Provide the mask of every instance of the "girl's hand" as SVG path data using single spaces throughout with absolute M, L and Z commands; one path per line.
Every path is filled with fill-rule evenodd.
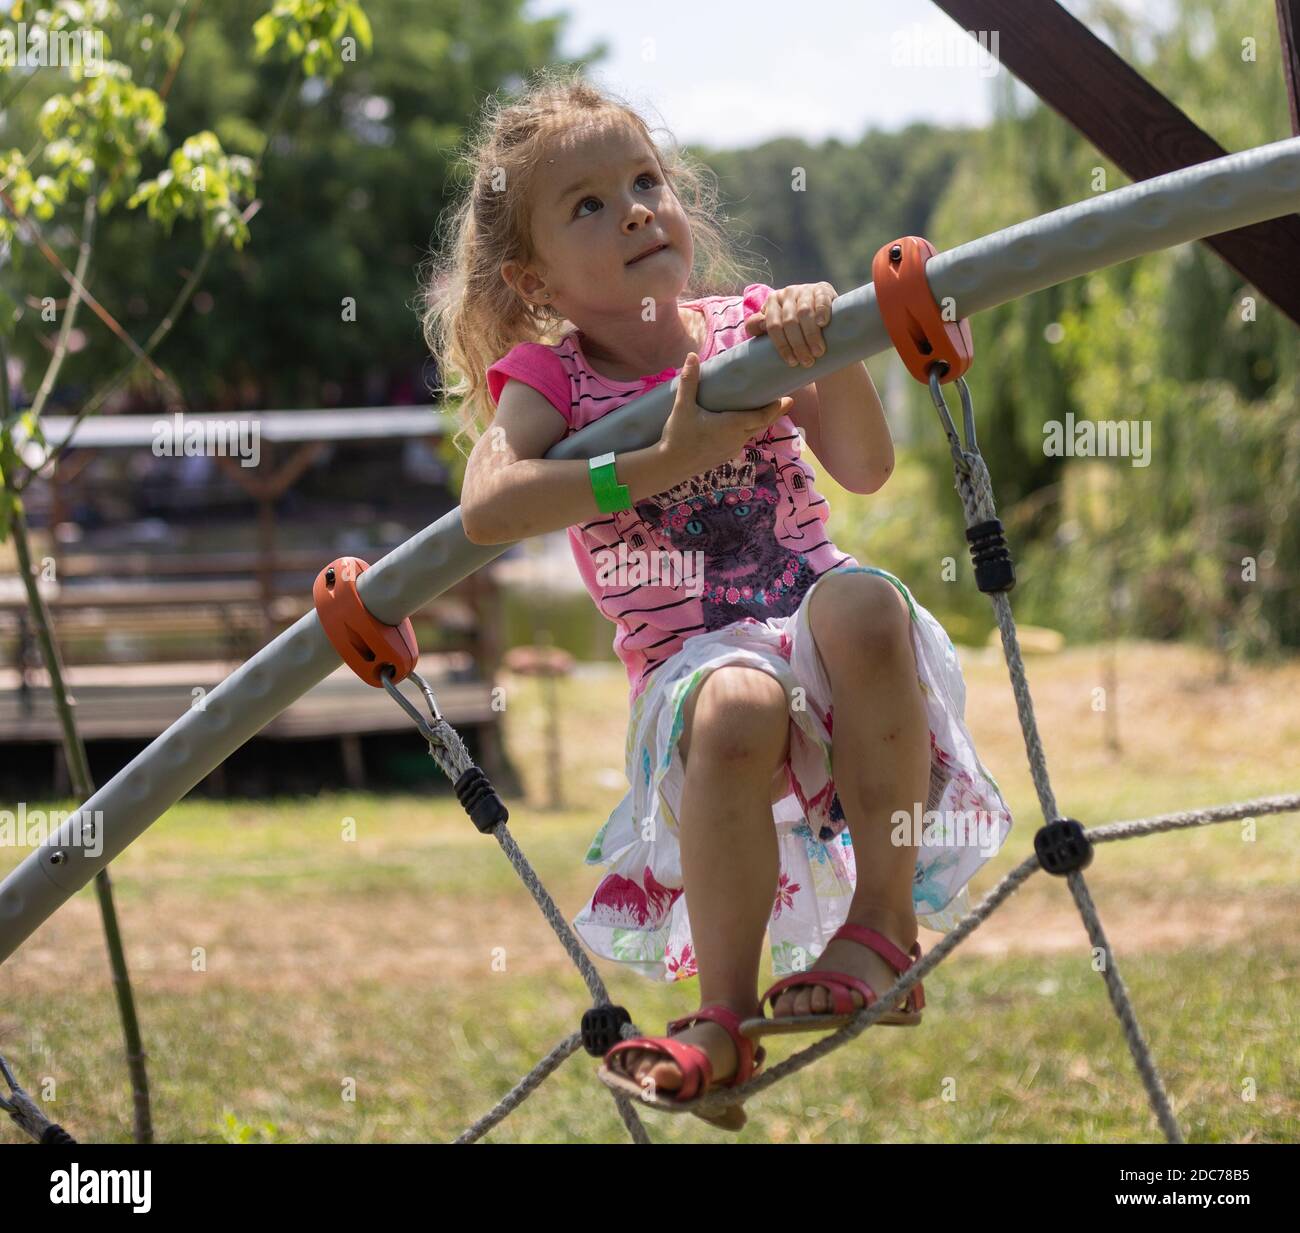
M 751 337 L 766 333 L 783 359 L 792 366 L 808 366 L 825 353 L 826 347 L 822 337 L 822 327 L 829 323 L 832 301 L 838 294 L 830 283 L 821 282 L 814 284 L 798 284 L 774 290 L 765 302 L 761 313 L 752 314 L 745 319 L 744 326 Z
M 702 409 L 696 401 L 700 374 L 700 359 L 696 352 L 687 355 L 680 372 L 674 405 L 662 431 L 659 447 L 680 479 L 695 475 L 736 456 L 752 437 L 759 434 L 792 408 L 794 399 L 785 396 L 757 409 L 713 413 Z

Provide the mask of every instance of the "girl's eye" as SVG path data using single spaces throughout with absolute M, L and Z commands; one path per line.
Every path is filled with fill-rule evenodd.
M 575 217 L 586 216 L 581 214 L 582 207 L 589 202 L 595 202 L 600 205 L 599 199 L 590 196 L 583 199 L 576 204 L 574 212 Z M 649 180 L 651 187 L 659 183 L 658 179 L 652 172 L 642 172 L 637 177 L 635 183 L 639 184 L 643 180 Z

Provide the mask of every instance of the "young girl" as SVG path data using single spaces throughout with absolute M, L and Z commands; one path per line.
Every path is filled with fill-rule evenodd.
M 837 549 L 827 532 L 828 511 L 803 446 L 850 492 L 876 492 L 894 465 L 889 431 L 865 365 L 853 364 L 757 411 L 710 414 L 695 403 L 700 363 L 763 332 L 789 364 L 807 366 L 826 349 L 821 336 L 835 291 L 825 283 L 780 288 L 750 282 L 741 295 L 701 294 L 700 263 L 736 286 L 740 281 L 695 169 L 674 148 L 660 149 L 638 114 L 580 79 L 545 73 L 516 102 L 492 110 L 470 156 L 474 183 L 454 214 L 448 252 L 425 291 L 424 329 L 450 396 L 461 396 L 465 427 L 488 421 L 468 460 L 460 510 L 466 534 L 477 543 L 507 543 L 566 526 L 575 561 L 598 609 L 617 626 L 613 647 L 629 673 L 628 793 L 593 840 L 585 861 L 611 867 L 573 923 L 590 949 L 659 981 L 700 976 L 701 1010 L 669 1024 L 669 1036 L 624 1041 L 609 1053 L 601 1077 L 666 1107 L 747 1079 L 764 1056 L 752 1040 L 769 1031 L 840 1027 L 919 958 L 918 923 L 945 931 L 969 908 L 965 883 L 1004 841 L 1011 819 L 997 785 L 979 762 L 964 722 L 965 690 L 952 641 L 898 579 Z M 554 443 L 680 373 L 675 404 L 657 444 L 602 460 L 545 460 Z M 919 983 L 880 1023 L 916 1024 L 925 998 Z M 780 981 L 760 999 L 756 987 L 764 930 Z M 983 825 L 920 830 L 926 810 L 981 819 Z M 745 1117 L 735 1106 L 714 1122 L 735 1129 Z

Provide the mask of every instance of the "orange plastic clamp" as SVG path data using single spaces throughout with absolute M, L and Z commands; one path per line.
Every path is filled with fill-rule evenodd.
M 925 276 L 925 265 L 937 251 L 924 237 L 904 236 L 882 246 L 873 257 L 872 275 L 877 301 L 884 324 L 897 351 L 911 375 L 924 384 L 928 384 L 930 366 L 937 362 L 947 364 L 947 371 L 940 376 L 940 384 L 950 383 L 965 373 L 973 359 L 973 342 L 968 319 L 945 320 Z
M 313 584 L 313 601 L 324 631 L 341 658 L 367 684 L 382 689 L 382 670 L 388 666 L 394 669 L 394 683 L 402 680 L 415 668 L 419 653 L 411 621 L 408 617 L 398 626 L 383 624 L 365 608 L 357 588 L 357 581 L 370 565 L 360 558 L 346 556 L 339 558 L 323 569 Z

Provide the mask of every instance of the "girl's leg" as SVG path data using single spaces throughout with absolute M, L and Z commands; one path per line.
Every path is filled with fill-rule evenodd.
M 679 820 L 683 881 L 700 981 L 700 1003 L 723 1003 L 744 1019 L 757 1013 L 757 981 L 762 940 L 775 900 L 779 861 L 771 801 L 773 774 L 788 758 L 789 712 L 784 686 L 767 672 L 739 665 L 725 665 L 712 671 L 687 701 L 679 747 L 686 768 Z M 709 1055 L 715 1082 L 734 1075 L 738 1057 L 733 1040 L 722 1026 L 704 1020 L 673 1037 L 701 1046 Z M 648 1077 L 658 1089 L 675 1090 L 683 1080 L 678 1065 L 657 1052 L 630 1050 L 621 1055 L 625 1071 L 642 1083 Z
M 815 642 L 832 689 L 833 719 L 832 772 L 852 839 L 856 866 L 856 886 L 847 919 L 881 933 L 906 953 L 917 939 L 918 929 L 912 896 L 917 850 L 911 843 L 896 845 L 891 838 L 893 812 L 926 807 L 930 766 L 929 727 L 919 686 L 907 603 L 892 584 L 877 575 L 847 572 L 822 578 L 810 600 L 809 619 Z M 831 942 L 812 967 L 838 970 L 861 978 L 880 994 L 895 982 L 898 976 L 882 957 L 849 940 Z M 796 986 L 778 998 L 773 1015 L 821 1013 L 832 1010 L 831 993 L 821 988 Z M 855 1006 L 864 1000 L 854 991 Z

